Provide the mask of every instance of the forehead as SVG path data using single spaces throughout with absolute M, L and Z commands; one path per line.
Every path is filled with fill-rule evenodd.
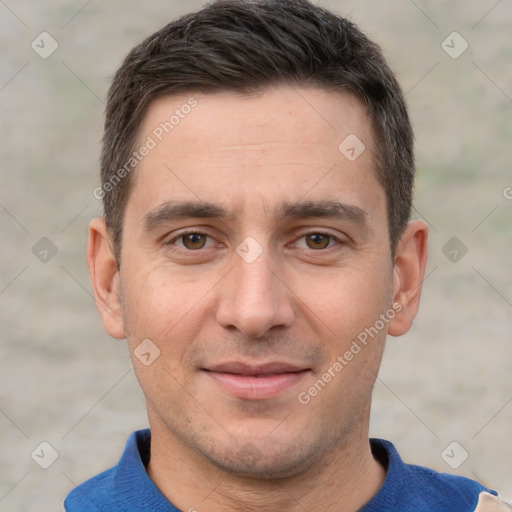
M 184 94 L 159 98 L 150 104 L 140 130 L 137 147 L 146 145 L 151 148 L 137 165 L 137 174 L 132 193 L 148 208 L 171 198 L 187 200 L 193 198 L 206 201 L 231 202 L 231 207 L 239 209 L 250 203 L 267 205 L 274 201 L 297 201 L 300 195 L 309 195 L 308 199 L 338 199 L 341 193 L 344 200 L 357 206 L 358 201 L 382 199 L 383 190 L 376 179 L 373 137 L 371 123 L 361 102 L 351 94 L 325 91 L 319 88 L 282 86 L 248 95 L 226 92 L 211 94 Z
M 152 134 L 157 142 L 171 142 L 179 136 L 180 142 L 192 142 L 196 140 L 200 129 L 210 129 L 209 137 L 202 137 L 202 141 L 207 147 L 232 140 L 238 144 L 257 142 L 275 142 L 278 135 L 281 140 L 295 142 L 300 136 L 312 143 L 320 141 L 334 144 L 334 150 L 347 135 L 353 134 L 364 140 L 368 149 L 373 153 L 373 136 L 371 122 L 361 101 L 353 93 L 337 91 L 328 92 L 322 88 L 284 85 L 265 89 L 254 93 L 219 92 L 210 94 L 184 94 L 160 97 L 149 104 L 139 135 Z M 274 131 L 267 131 L 270 126 Z

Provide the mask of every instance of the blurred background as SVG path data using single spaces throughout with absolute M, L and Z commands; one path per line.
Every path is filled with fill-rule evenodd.
M 92 194 L 99 183 L 99 150 L 106 94 L 111 78 L 128 51 L 139 41 L 177 16 L 201 7 L 201 1 L 67 0 L 0 0 L 0 118 L 1 134 L 0 226 L 2 248 L 0 254 L 0 511 L 59 511 L 66 494 L 77 484 L 117 462 L 130 431 L 148 426 L 143 397 L 134 376 L 125 342 L 110 339 L 103 330 L 93 301 L 85 259 L 87 223 L 101 212 L 101 204 Z M 385 0 L 327 0 L 320 3 L 351 18 L 382 47 L 405 92 L 416 132 L 418 173 L 414 216 L 425 219 L 430 227 L 430 255 L 421 308 L 413 329 L 405 337 L 389 339 L 375 393 L 370 435 L 392 440 L 406 461 L 479 480 L 512 501 L 512 185 L 511 124 L 512 104 L 511 42 L 512 4 L 510 0 Z

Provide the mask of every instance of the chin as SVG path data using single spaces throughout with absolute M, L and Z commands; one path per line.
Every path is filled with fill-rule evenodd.
M 234 446 L 219 448 L 213 451 L 203 452 L 204 456 L 214 465 L 223 471 L 240 477 L 252 479 L 281 479 L 293 477 L 302 473 L 314 465 L 317 458 L 322 458 L 319 454 L 320 450 L 312 446 L 306 446 L 298 440 L 293 440 L 277 442 L 270 442 L 264 439 L 253 442 L 249 441 L 241 442 Z

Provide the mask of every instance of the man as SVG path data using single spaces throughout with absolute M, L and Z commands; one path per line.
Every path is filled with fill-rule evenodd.
M 117 73 L 109 92 L 101 164 L 104 218 L 91 221 L 88 260 L 96 301 L 106 330 L 113 338 L 127 338 L 138 380 L 145 395 L 151 430 L 134 432 L 118 465 L 72 490 L 65 503 L 67 511 L 320 511 L 509 511 L 493 491 L 474 481 L 404 464 L 391 443 L 368 438 L 371 397 L 387 334 L 398 337 L 409 330 L 418 308 L 427 255 L 427 227 L 423 221 L 409 221 L 414 173 L 413 136 L 401 90 L 377 47 L 350 22 L 304 0 L 221 1 L 171 23 L 132 50 Z

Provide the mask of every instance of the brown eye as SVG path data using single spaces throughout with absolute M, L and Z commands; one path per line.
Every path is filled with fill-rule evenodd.
M 198 233 L 190 233 L 182 236 L 181 239 L 183 244 L 187 249 L 194 250 L 200 249 L 204 247 L 206 243 L 206 235 Z
M 331 236 L 319 233 L 313 233 L 305 236 L 307 246 L 312 249 L 323 249 L 325 248 L 330 244 Z

